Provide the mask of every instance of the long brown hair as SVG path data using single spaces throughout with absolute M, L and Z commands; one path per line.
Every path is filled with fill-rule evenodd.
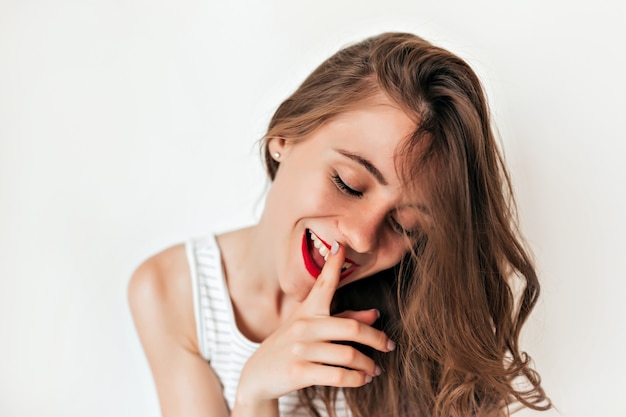
M 335 296 L 333 310 L 379 308 L 383 314 L 376 324 L 399 344 L 393 353 L 380 354 L 362 347 L 383 369 L 383 374 L 364 387 L 343 390 L 354 417 L 377 416 L 508 416 L 512 405 L 517 404 L 539 410 L 549 409 L 552 405 L 541 387 L 539 375 L 530 367 L 530 357 L 520 350 L 518 342 L 521 328 L 537 301 L 539 285 L 533 263 L 519 234 L 510 180 L 492 130 L 486 98 L 478 77 L 462 59 L 412 34 L 386 33 L 342 49 L 319 66 L 290 97 L 279 106 L 270 123 L 263 143 L 267 172 L 272 180 L 280 165 L 268 154 L 267 138 L 278 137 L 294 140 L 302 139 L 326 122 L 357 104 L 381 92 L 398 104 L 417 122 L 417 129 L 397 153 L 398 168 L 407 188 L 419 183 L 428 205 L 429 220 L 418 237 L 412 236 L 412 249 L 397 267 L 341 288 Z M 318 414 L 311 402 L 317 395 L 324 400 L 332 417 L 337 388 L 311 387 L 300 392 L 301 402 L 314 417 Z

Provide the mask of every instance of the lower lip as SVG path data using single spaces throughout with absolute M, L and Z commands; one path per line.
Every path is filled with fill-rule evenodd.
M 322 271 L 317 265 L 312 258 L 309 248 L 309 242 L 308 231 L 307 229 L 303 235 L 301 248 L 302 250 L 302 254 L 305 266 L 306 269 L 313 278 L 316 279 L 318 278 Z M 341 280 L 345 279 L 355 271 L 355 266 L 353 265 L 341 274 L 340 279 Z

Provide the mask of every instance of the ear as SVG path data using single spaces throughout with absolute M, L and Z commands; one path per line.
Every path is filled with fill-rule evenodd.
M 290 142 L 286 139 L 282 137 L 273 137 L 268 140 L 268 149 L 273 159 L 279 162 L 286 157 L 291 146 Z

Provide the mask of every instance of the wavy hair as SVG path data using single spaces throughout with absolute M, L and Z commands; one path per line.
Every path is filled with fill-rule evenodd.
M 270 156 L 267 144 L 271 137 L 300 140 L 329 120 L 377 94 L 384 93 L 418 123 L 416 129 L 396 154 L 397 168 L 407 188 L 419 184 L 428 204 L 429 221 L 417 238 L 413 237 L 411 250 L 396 267 L 337 290 L 332 307 L 334 311 L 378 307 L 382 316 L 376 324 L 399 344 L 394 352 L 382 354 L 359 345 L 384 371 L 365 387 L 343 390 L 353 416 L 444 416 L 508 416 L 514 404 L 545 411 L 553 406 L 542 389 L 539 375 L 532 369 L 529 356 L 520 350 L 519 339 L 521 329 L 536 303 L 540 288 L 534 265 L 517 227 L 517 217 L 510 179 L 492 129 L 486 97 L 479 79 L 466 62 L 451 53 L 412 34 L 402 33 L 385 33 L 344 48 L 321 64 L 288 99 L 279 106 L 272 118 L 263 142 L 263 152 L 268 174 L 272 180 L 280 165 Z M 338 389 L 329 387 L 311 387 L 300 391 L 300 403 L 313 416 L 320 415 L 313 405 L 315 397 L 322 398 L 331 417 Z

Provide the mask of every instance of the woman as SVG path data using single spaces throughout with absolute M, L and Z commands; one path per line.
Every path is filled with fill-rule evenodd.
M 500 416 L 516 404 L 542 410 L 551 406 L 518 343 L 520 329 L 538 299 L 539 287 L 534 267 L 516 231 L 510 182 L 492 132 L 486 102 L 480 82 L 465 61 L 411 34 L 386 33 L 341 50 L 319 66 L 277 110 L 262 143 L 267 168 L 272 184 L 258 225 L 172 247 L 144 262 L 133 275 L 129 291 L 134 319 L 156 382 L 162 411 L 165 416 L 270 416 L 285 415 L 422 416 Z

